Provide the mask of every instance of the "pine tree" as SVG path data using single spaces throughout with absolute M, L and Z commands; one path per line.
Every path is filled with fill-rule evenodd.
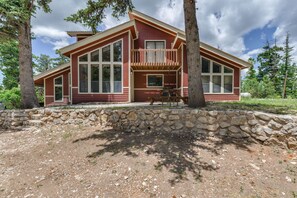
M 18 41 L 20 74 L 19 76 L 21 93 L 22 103 L 22 108 L 33 108 L 39 106 L 38 100 L 35 92 L 33 76 L 32 62 L 31 23 L 31 17 L 35 14 L 37 9 L 42 9 L 46 12 L 50 12 L 49 4 L 52 0 L 0 0 L 0 42 L 7 41 L 7 39 L 14 39 Z

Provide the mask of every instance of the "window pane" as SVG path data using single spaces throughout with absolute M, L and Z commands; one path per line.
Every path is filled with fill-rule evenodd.
M 99 62 L 99 50 L 97 50 L 91 53 L 91 61 L 94 62 Z
M 221 91 L 221 76 L 213 76 L 213 93 L 220 93 Z
M 206 59 L 202 58 L 202 73 L 209 73 L 210 71 L 210 61 Z
M 113 59 L 114 57 L 114 62 L 121 62 L 122 60 L 122 42 L 120 41 L 115 43 L 114 44 L 114 55 Z
M 87 62 L 88 60 L 88 54 L 87 54 L 85 55 L 84 55 L 80 57 L 79 56 L 79 61 L 82 62 Z
M 147 41 L 146 44 L 146 48 L 151 50 L 146 53 L 146 58 L 147 62 L 152 63 L 161 63 L 165 62 L 165 52 L 162 50 L 155 50 L 158 49 L 165 49 L 165 42 L 163 41 Z
M 99 65 L 95 64 L 92 64 L 91 67 L 91 92 L 95 92 L 98 93 L 99 91 Z
M 224 73 L 233 73 L 233 70 L 227 67 L 224 67 Z
M 59 77 L 55 79 L 55 85 L 62 85 L 62 77 Z
M 84 93 L 87 92 L 88 92 L 88 65 L 86 64 L 80 64 L 79 67 L 79 88 L 80 92 Z
M 210 76 L 202 76 L 202 81 L 204 93 L 209 93 L 210 91 Z
M 155 49 L 165 49 L 165 45 L 164 41 L 159 41 L 155 42 Z
M 148 86 L 158 87 L 162 87 L 163 85 L 163 76 L 161 75 L 148 75 Z
M 114 65 L 114 92 L 122 92 L 122 78 L 121 65 Z
M 221 73 L 221 65 L 214 63 L 213 64 L 213 73 Z
M 110 80 L 110 65 L 106 65 L 106 64 L 102 66 L 102 84 L 103 82 L 102 87 L 103 90 L 101 91 L 104 93 L 109 93 L 111 90 L 110 83 L 111 85 Z
M 110 62 L 110 46 L 106 46 L 108 47 L 104 47 L 102 50 L 102 58 L 103 62 Z
M 224 93 L 232 93 L 232 88 L 233 86 L 232 83 L 233 85 L 232 80 L 232 76 L 224 76 Z
M 63 96 L 62 91 L 62 86 L 56 86 L 55 89 L 55 101 L 61 101 L 62 99 L 62 94 Z

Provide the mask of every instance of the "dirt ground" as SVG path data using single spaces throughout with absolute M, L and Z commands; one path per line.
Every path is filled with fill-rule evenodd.
M 130 133 L 92 127 L 54 126 L 50 128 L 29 128 L 22 131 L 0 131 L 0 197 L 89 197 L 93 198 L 110 197 L 164 197 L 168 198 L 189 197 L 256 197 L 284 197 L 297 198 L 297 152 L 270 146 L 263 146 L 257 143 L 245 140 L 227 139 L 216 137 L 203 137 L 188 133 L 182 136 L 178 134 L 145 132 L 141 133 Z

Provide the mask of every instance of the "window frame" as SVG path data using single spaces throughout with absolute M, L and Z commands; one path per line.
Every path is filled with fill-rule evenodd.
M 54 89 L 54 102 L 63 102 L 64 100 L 63 101 L 64 97 L 64 87 L 63 89 L 64 82 L 63 75 L 59 75 L 61 76 L 58 76 L 53 79 Z M 56 87 L 61 87 L 62 89 L 62 96 L 61 100 L 56 100 Z M 59 78 L 62 78 L 62 82 L 61 86 L 59 83 L 57 86 L 55 80 Z
M 235 76 L 234 72 L 234 68 L 227 66 L 216 61 L 214 61 L 210 59 L 203 56 L 202 55 L 200 60 L 201 68 L 201 75 L 204 76 L 208 76 L 210 77 L 209 88 L 209 93 L 203 93 L 207 95 L 211 94 L 215 95 L 222 94 L 227 95 L 234 94 L 234 76 Z M 232 92 L 227 93 L 225 92 L 224 91 L 224 77 L 227 76 L 232 76 Z M 221 83 L 220 90 L 222 90 L 218 93 L 214 93 L 213 90 L 213 76 L 221 76 Z M 202 73 L 202 58 L 206 59 L 206 60 L 210 61 L 210 66 L 209 73 Z M 220 65 L 221 67 L 221 72 L 219 73 L 213 73 L 213 65 L 214 63 Z M 232 70 L 232 73 L 224 73 L 224 67 L 225 67 Z
M 109 43 L 98 48 L 83 54 L 77 57 L 78 65 L 77 63 L 78 69 L 77 68 L 78 84 L 78 94 L 91 94 L 91 95 L 95 94 L 110 95 L 110 94 L 115 95 L 119 95 L 124 93 L 124 63 L 124 39 L 122 38 L 117 40 L 116 40 Z M 88 92 L 80 92 L 80 79 L 79 70 L 80 64 L 87 64 L 88 66 Z M 99 65 L 99 92 L 92 92 L 91 89 L 91 65 L 93 65 L 95 64 Z M 109 64 L 110 66 L 110 82 L 111 88 L 110 92 L 103 92 L 103 87 L 102 82 L 103 84 L 102 74 L 103 76 L 102 69 L 104 64 Z M 121 92 L 114 92 L 114 80 L 113 82 L 114 74 L 114 65 L 121 65 L 121 70 L 122 88 Z M 120 62 L 114 62 L 114 56 L 113 58 L 114 52 L 114 43 L 120 42 L 118 41 L 121 41 L 122 61 Z M 110 55 L 111 57 L 110 62 L 103 61 L 102 53 L 102 49 L 110 45 Z M 93 62 L 95 61 L 91 61 L 91 53 L 95 52 L 95 51 L 99 50 L 99 61 Z M 87 54 L 88 56 L 88 61 L 86 62 L 80 62 L 79 59 L 82 55 L 83 56 Z
M 149 73 L 151 74 L 146 74 L 146 88 L 163 88 L 164 86 L 164 74 L 157 74 Z M 149 76 L 162 76 L 162 86 L 149 86 L 148 81 Z

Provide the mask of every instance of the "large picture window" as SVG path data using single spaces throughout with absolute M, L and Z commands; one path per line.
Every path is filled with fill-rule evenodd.
M 64 77 L 60 76 L 54 79 L 54 98 L 55 102 L 62 102 L 63 100 L 63 78 Z
M 230 68 L 217 63 L 212 61 L 205 58 L 201 58 L 202 70 L 202 81 L 204 93 L 233 93 L 233 79 L 234 73 L 233 69 Z
M 163 87 L 164 76 L 160 74 L 157 75 L 153 74 L 148 74 L 147 77 L 147 87 Z
M 79 93 L 122 93 L 123 86 L 122 77 L 122 40 L 120 40 L 86 54 L 83 55 L 78 58 L 79 62 Z

